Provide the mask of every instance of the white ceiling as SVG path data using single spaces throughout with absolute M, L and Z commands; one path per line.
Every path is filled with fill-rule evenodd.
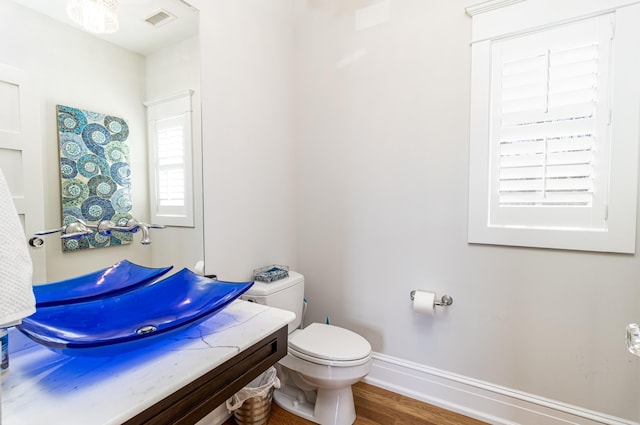
M 119 0 L 119 22 L 120 28 L 116 33 L 96 36 L 132 51 L 145 55 L 152 53 L 166 46 L 197 35 L 199 26 L 199 16 L 198 11 L 183 0 Z M 17 3 L 69 25 L 82 30 L 80 26 L 72 22 L 66 15 L 66 0 L 11 0 Z M 155 27 L 144 20 L 161 10 L 165 10 L 176 16 L 175 20 L 159 25 Z

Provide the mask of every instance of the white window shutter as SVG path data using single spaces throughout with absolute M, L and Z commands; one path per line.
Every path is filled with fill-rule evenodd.
M 490 223 L 501 226 L 526 226 L 532 228 L 575 228 L 604 229 L 606 225 L 606 208 L 608 184 L 609 116 L 609 75 L 612 35 L 612 21 L 608 15 L 565 25 L 557 28 L 497 41 L 492 46 L 492 58 L 491 157 L 492 161 Z
M 157 162 L 155 165 L 158 178 L 157 190 L 158 196 L 157 201 L 160 208 L 169 206 L 178 207 L 184 207 L 186 201 L 185 184 L 185 144 L 183 122 L 184 120 L 182 116 L 156 121 L 155 125 L 157 154 Z
M 147 107 L 150 148 L 149 170 L 150 182 L 150 196 L 152 221 L 159 224 L 174 226 L 192 227 L 194 222 L 193 213 L 193 187 L 191 145 L 191 91 L 167 98 L 145 103 Z
M 475 243 L 627 253 L 635 253 L 637 211 L 638 159 L 640 140 L 640 64 L 635 54 L 640 33 L 640 3 L 629 4 L 612 0 L 594 3 L 575 1 L 563 8 L 549 8 L 550 0 L 534 2 L 498 2 L 499 6 L 489 8 L 466 8 L 473 21 L 471 56 L 472 68 L 470 107 L 469 215 L 468 242 Z

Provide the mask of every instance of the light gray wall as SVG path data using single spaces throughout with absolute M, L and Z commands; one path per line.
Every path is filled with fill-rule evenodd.
M 60 104 L 120 116 L 127 120 L 130 128 L 129 144 L 131 152 L 133 215 L 144 219 L 148 218 L 146 127 L 143 103 L 145 90 L 144 58 L 38 14 L 7 0 L 0 0 L 0 37 L 3 41 L 0 51 L 0 62 L 24 70 L 32 75 L 36 83 L 41 107 L 43 164 L 33 164 L 43 167 L 45 197 L 44 204 L 46 229 L 61 227 L 61 213 L 59 159 L 55 105 Z M 112 264 L 125 258 L 141 265 L 148 265 L 150 261 L 150 251 L 138 243 L 140 235 L 134 235 L 134 244 L 122 246 L 63 253 L 56 236 L 47 236 L 46 244 L 47 281 L 53 281 L 87 273 Z
M 470 56 L 471 19 L 463 12 L 469 1 L 391 0 L 389 22 L 359 31 L 354 29 L 356 11 L 377 2 L 354 0 L 295 1 L 295 109 L 299 222 L 298 270 L 306 276 L 309 321 L 322 321 L 329 315 L 333 324 L 353 329 L 371 341 L 375 351 L 480 380 L 636 421 L 640 418 L 640 361 L 625 351 L 625 324 L 640 320 L 640 261 L 637 256 L 475 245 L 467 244 Z M 454 306 L 432 318 L 413 313 L 408 293 L 415 288 L 454 296 Z
M 284 264 L 296 268 L 296 169 L 292 106 L 293 96 L 293 22 L 290 0 L 274 0 L 259 2 L 248 0 L 206 2 L 194 2 L 201 12 L 201 75 L 203 122 L 203 151 L 205 231 L 205 272 L 226 280 L 251 280 L 253 269 L 273 263 Z

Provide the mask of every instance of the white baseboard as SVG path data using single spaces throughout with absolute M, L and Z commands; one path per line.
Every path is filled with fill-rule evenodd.
M 374 358 L 371 372 L 363 381 L 376 386 L 495 425 L 565 425 L 569 424 L 590 425 L 602 424 L 615 425 L 640 425 L 639 423 L 619 418 L 529 394 L 421 365 L 374 352 Z

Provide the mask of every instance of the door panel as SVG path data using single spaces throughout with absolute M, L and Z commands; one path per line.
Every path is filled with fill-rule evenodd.
M 0 165 L 7 181 L 15 205 L 25 230 L 25 240 L 29 239 L 33 233 L 44 229 L 44 198 L 42 174 L 41 133 L 40 111 L 33 85 L 26 74 L 19 69 L 0 64 Z M 33 283 L 46 283 L 45 247 L 29 247 L 34 267 Z

